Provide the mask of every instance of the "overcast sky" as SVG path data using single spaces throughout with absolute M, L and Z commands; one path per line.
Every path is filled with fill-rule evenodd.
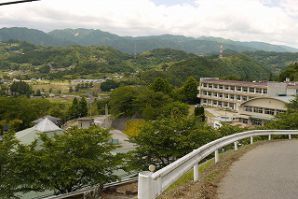
M 34 28 L 46 31 L 50 31 L 54 29 L 75 28 L 83 28 L 100 29 L 122 35 L 138 36 L 142 35 L 175 34 L 197 37 L 202 36 L 213 36 L 226 38 L 243 41 L 262 41 L 277 44 L 281 44 L 298 47 L 298 0 L 43 0 L 39 2 L 0 7 L 0 27 L 10 27 L 17 26 Z M 12 0 L 0 0 L 0 2 L 6 2 Z

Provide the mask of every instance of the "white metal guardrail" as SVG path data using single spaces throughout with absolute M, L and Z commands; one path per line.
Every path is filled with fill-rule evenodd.
M 194 181 L 199 181 L 199 162 L 211 154 L 215 153 L 215 162 L 216 164 L 219 160 L 218 150 L 230 144 L 234 143 L 234 149 L 237 150 L 238 148 L 237 142 L 246 138 L 250 138 L 250 143 L 253 144 L 253 138 L 257 136 L 268 136 L 268 139 L 271 140 L 272 135 L 288 135 L 288 138 L 291 139 L 293 135 L 298 135 L 298 130 L 257 130 L 253 131 L 248 131 L 223 137 L 207 144 L 195 150 L 165 167 L 159 170 L 154 173 L 150 172 L 143 172 L 139 173 L 138 182 L 138 199 L 153 199 L 159 196 L 166 189 L 192 168 L 193 168 L 194 172 Z

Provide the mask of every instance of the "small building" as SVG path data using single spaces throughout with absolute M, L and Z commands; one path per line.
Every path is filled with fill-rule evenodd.
M 80 128 L 86 129 L 90 128 L 90 127 L 95 125 L 94 120 L 93 118 L 87 117 L 83 117 L 85 118 L 81 118 L 77 119 L 77 127 Z
M 50 120 L 47 118 L 46 118 L 42 120 L 37 124 L 31 128 L 26 129 L 22 131 L 16 133 L 16 137 L 20 142 L 20 143 L 28 145 L 29 144 L 38 139 L 40 134 L 46 134 L 49 136 L 53 136 L 56 134 L 62 134 L 63 132 L 64 131 L 60 128 Z

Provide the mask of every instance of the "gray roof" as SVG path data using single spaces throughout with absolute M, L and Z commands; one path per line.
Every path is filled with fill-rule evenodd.
M 31 144 L 34 140 L 38 139 L 38 138 L 41 133 L 45 133 L 50 136 L 51 136 L 58 133 L 62 133 L 64 131 L 56 125 L 51 121 L 48 119 L 46 118 L 33 127 L 24 130 L 16 133 L 16 138 L 23 144 Z

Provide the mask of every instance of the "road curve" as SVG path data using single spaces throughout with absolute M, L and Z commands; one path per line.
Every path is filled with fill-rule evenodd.
M 259 146 L 243 155 L 238 161 L 234 162 L 229 171 L 220 183 L 218 191 L 218 195 L 220 199 L 298 199 L 298 140 L 290 140 L 288 141 L 273 142 Z

